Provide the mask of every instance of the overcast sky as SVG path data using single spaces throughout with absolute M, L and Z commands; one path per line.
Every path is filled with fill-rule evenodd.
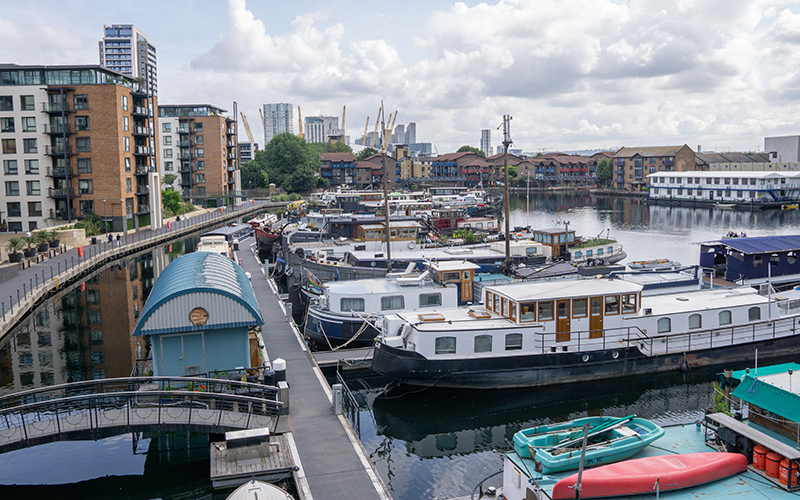
M 707 151 L 763 150 L 763 137 L 800 134 L 800 6 L 799 2 L 742 0 L 509 0 L 486 3 L 437 0 L 372 1 L 338 0 L 140 0 L 127 2 L 82 0 L 0 0 L 0 61 L 21 64 L 96 64 L 104 24 L 132 23 L 145 32 L 157 49 L 160 103 L 210 103 L 232 111 L 233 100 L 247 116 L 259 143 L 264 141 L 257 109 L 266 102 L 288 102 L 300 107 L 303 115 L 340 115 L 347 105 L 346 128 L 351 141 L 362 135 L 368 115 L 370 132 L 382 98 L 389 113 L 398 110 L 397 124 L 417 123 L 417 141 L 432 142 L 439 154 L 452 151 L 464 144 L 479 146 L 481 129 L 492 129 L 493 148 L 503 139 L 498 128 L 505 113 L 513 116 L 511 132 L 516 147 L 530 152 L 684 144 Z

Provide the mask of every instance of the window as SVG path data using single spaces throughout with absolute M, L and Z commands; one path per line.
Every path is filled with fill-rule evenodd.
M 195 164 L 195 169 L 198 170 L 204 170 L 204 161 L 196 161 Z
M 76 140 L 76 150 L 79 152 L 91 152 L 91 143 L 89 137 L 77 137 Z
M 538 315 L 539 321 L 547 321 L 554 319 L 553 301 L 544 301 L 542 302 L 538 302 Z
M 7 175 L 18 175 L 18 165 L 17 160 L 3 160 L 4 174 Z
M 89 323 L 92 324 L 100 324 L 102 323 L 101 316 L 101 311 L 99 310 L 91 309 L 87 311 L 87 318 Z
M 732 320 L 730 311 L 724 310 L 726 311 L 721 311 L 719 314 L 719 323 L 720 325 L 724 325 L 731 324 Z
M 522 350 L 522 334 L 518 333 L 514 333 L 505 335 L 505 351 L 516 350 Z
M 125 111 L 129 110 L 128 109 L 128 97 L 123 95 L 122 97 L 121 95 L 122 109 Z
M 131 172 L 131 162 L 130 158 L 126 158 L 124 159 L 125 167 L 125 172 Z
M 535 321 L 535 314 L 536 302 L 531 302 L 529 303 L 520 303 L 520 322 L 526 322 Z
M 195 182 L 198 183 L 203 183 L 205 182 L 204 178 L 204 174 L 199 174 L 199 172 L 196 176 Z
M 123 148 L 125 152 L 130 152 L 130 138 L 128 137 L 124 137 L 123 140 Z
M 487 290 L 485 303 L 488 310 L 492 310 L 493 298 L 492 299 L 493 296 L 491 292 Z
M 195 136 L 195 144 L 198 145 L 202 145 L 204 142 L 202 134 L 197 136 Z
M 205 195 L 205 187 L 204 187 L 201 186 L 196 188 L 196 194 L 200 196 Z
M 36 132 L 36 117 L 22 117 L 22 132 Z
M 671 331 L 671 322 L 670 318 L 660 318 L 657 323 L 657 327 L 658 333 L 667 333 Z
M 33 138 L 23 139 L 23 149 L 26 154 L 34 153 L 38 152 L 37 139 Z
M 93 181 L 90 179 L 86 180 L 79 180 L 79 194 L 93 194 Z
M 619 296 L 605 296 L 605 307 L 604 311 L 606 315 L 619 314 Z
M 492 335 L 478 335 L 474 337 L 474 353 L 492 352 Z
M 131 193 L 132 191 L 132 181 L 129 177 L 125 179 L 126 183 L 126 191 L 127 193 Z
M 501 302 L 501 315 L 505 317 L 508 317 L 509 313 L 508 308 L 509 303 L 508 299 L 502 297 Z
M 456 351 L 456 337 L 440 337 L 435 339 L 435 354 L 454 354 Z
M 27 195 L 32 196 L 37 196 L 41 195 L 40 181 L 26 181 L 26 191 Z
M 201 122 L 194 122 L 194 132 L 199 132 L 203 131 L 203 123 Z
M 759 307 L 753 307 L 748 310 L 748 320 L 751 321 L 756 321 L 761 319 L 761 311 Z
M 81 200 L 79 203 L 80 215 L 85 216 L 90 215 L 94 213 L 93 202 L 92 200 Z
M 496 294 L 494 294 L 493 299 L 494 304 L 493 305 L 493 310 L 494 312 L 499 314 L 500 312 L 500 297 Z
M 587 316 L 588 308 L 588 298 L 582 298 L 578 299 L 572 299 L 572 318 L 581 318 Z
M 91 158 L 77 158 L 77 169 L 78 173 L 92 173 L 92 162 Z
M 164 154 L 164 158 L 171 158 L 173 157 L 173 153 L 172 149 L 165 149 L 163 150 Z
M 164 122 L 166 123 L 162 123 L 162 131 L 165 132 L 171 132 L 171 123 Z
M 622 310 L 623 314 L 632 313 L 636 311 L 636 298 L 637 298 L 636 294 L 627 294 L 622 296 Z
M 19 181 L 5 181 L 5 190 L 6 196 L 19 196 Z
M 164 167 L 165 171 L 172 171 L 173 169 L 173 163 L 172 161 L 168 161 L 164 163 Z
M 75 131 L 89 131 L 89 116 L 75 116 Z
M 509 310 L 510 308 L 509 317 L 510 319 L 515 320 L 516 320 L 516 309 L 517 303 L 512 301 L 511 300 Z
M 163 145 L 167 146 L 171 146 L 172 144 L 172 136 L 166 135 L 164 136 L 163 137 Z
M 433 307 L 442 305 L 442 300 L 441 293 L 429 293 L 425 294 L 420 294 L 419 299 L 419 307 Z
M 7 215 L 10 217 L 21 217 L 21 204 L 18 202 L 7 203 Z M 22 228 L 21 223 L 17 223 L 19 224 L 18 228 L 21 232 Z M 12 230 L 10 223 L 9 225 L 9 230 Z
M 204 149 L 202 148 L 195 148 L 195 156 L 196 158 L 205 156 L 204 155 Z
M 129 131 L 129 119 L 127 116 L 123 116 L 123 131 Z
M 39 165 L 38 160 L 24 160 L 25 169 L 25 173 L 29 175 L 39 175 Z
M 75 94 L 73 97 L 74 108 L 77 110 L 84 110 L 88 109 L 88 94 Z
M 13 117 L 4 117 L 0 119 L 0 132 L 15 132 L 15 126 Z
M 42 216 L 42 202 L 28 202 L 28 215 L 34 217 Z
M 12 96 L 0 96 L 0 111 L 13 111 L 13 100 Z
M 364 312 L 365 302 L 363 298 L 340 298 L 340 307 L 341 311 L 353 311 Z
M 698 329 L 702 327 L 702 316 L 699 314 L 693 314 L 689 316 L 689 328 L 692 329 Z
M 2 150 L 3 154 L 16 154 L 16 143 L 15 139 L 2 139 Z
M 404 309 L 404 296 L 389 296 L 387 297 L 381 297 L 381 310 Z
M 20 97 L 21 110 L 26 111 L 31 111 L 35 110 L 34 96 L 30 95 L 25 95 Z

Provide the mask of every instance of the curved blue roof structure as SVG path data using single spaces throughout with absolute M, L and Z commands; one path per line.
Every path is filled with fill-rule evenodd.
M 166 267 L 157 280 L 133 332 L 133 336 L 184 332 L 236 327 L 262 325 L 263 321 L 252 287 L 244 271 L 233 261 L 221 255 L 205 252 L 197 252 L 182 256 Z M 206 321 L 192 321 L 190 314 L 200 307 L 205 313 Z

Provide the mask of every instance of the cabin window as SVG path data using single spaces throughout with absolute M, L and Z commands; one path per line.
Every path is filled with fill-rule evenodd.
M 622 296 L 622 310 L 623 314 L 632 313 L 636 311 L 636 294 L 627 294 Z
M 381 298 L 381 309 L 383 310 L 404 309 L 404 296 L 388 296 Z
M 435 354 L 454 354 L 456 351 L 456 337 L 440 337 L 435 339 Z
M 576 258 L 580 258 L 582 255 L 581 251 L 575 251 L 574 253 L 574 257 Z
M 419 299 L 419 305 L 422 309 L 422 307 L 433 307 L 442 305 L 442 298 L 441 293 L 428 293 L 426 294 L 420 294 Z
M 748 310 L 748 315 L 749 321 L 753 321 L 760 320 L 761 318 L 761 311 L 759 307 L 753 307 Z
M 373 238 L 373 231 L 371 230 L 367 230 L 366 233 L 366 238 L 364 239 L 372 240 Z
M 791 265 L 795 263 L 797 259 L 796 254 L 795 252 L 790 252 L 786 254 L 787 263 Z
M 553 320 L 554 316 L 553 305 L 553 301 L 544 301 L 542 302 L 538 302 L 538 315 L 539 321 L 544 321 Z
M 363 312 L 365 309 L 365 302 L 363 298 L 340 298 L 340 305 L 341 311 L 354 311 Z
M 597 255 L 598 257 L 602 255 L 603 255 L 603 250 L 602 248 L 598 248 L 597 251 Z
M 499 296 L 495 294 L 494 297 L 494 306 L 493 308 L 494 312 L 499 314 L 500 312 L 500 298 Z
M 528 303 L 520 303 L 520 322 L 528 322 L 535 321 L 535 314 L 536 302 L 532 302 Z
M 587 250 L 586 252 L 586 256 L 587 258 L 592 257 L 593 253 L 592 254 L 592 250 Z
M 720 325 L 724 325 L 731 324 L 732 321 L 731 312 L 726 310 L 727 311 L 721 311 L 719 314 L 719 323 Z
M 605 315 L 610 315 L 619 314 L 619 296 L 614 295 L 612 296 L 606 296 L 605 299 L 605 310 L 604 308 Z
M 508 299 L 502 297 L 501 302 L 501 308 L 502 306 L 501 312 L 502 310 L 501 315 L 508 318 L 508 314 L 509 310 L 508 309 L 509 303 Z
M 463 280 L 466 281 L 470 280 L 470 271 L 463 271 Z
M 755 268 L 759 268 L 762 266 L 763 260 L 761 255 L 755 255 L 753 258 L 753 265 Z
M 658 333 L 667 333 L 671 331 L 671 322 L 670 318 L 660 318 L 657 325 Z
M 573 318 L 581 318 L 587 316 L 587 307 L 588 299 L 584 298 L 578 299 L 573 299 L 572 303 L 573 313 Z
M 485 302 L 486 306 L 487 309 L 492 310 L 493 301 L 491 292 L 487 291 L 486 294 L 486 298 Z
M 610 254 L 614 253 L 613 252 L 613 247 L 609 246 L 607 249 L 607 252 Z
M 516 350 L 522 350 L 522 334 L 515 333 L 505 335 L 505 351 Z
M 702 327 L 702 318 L 700 314 L 693 314 L 689 316 L 689 328 L 692 329 L 698 329 Z
M 478 335 L 474 337 L 474 353 L 492 352 L 492 335 Z
M 459 270 L 454 272 L 446 272 L 442 273 L 442 281 L 447 282 L 460 281 L 460 274 Z
M 511 301 L 513 302 L 510 302 L 510 311 L 509 318 L 512 320 L 516 321 L 516 306 L 517 306 L 516 302 Z

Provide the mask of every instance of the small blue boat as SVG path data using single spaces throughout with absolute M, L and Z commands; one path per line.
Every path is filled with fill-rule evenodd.
M 517 432 L 514 436 L 514 451 L 522 458 L 527 458 L 541 462 L 545 474 L 577 469 L 579 465 L 585 425 L 588 424 L 588 432 L 587 445 L 583 467 L 591 467 L 620 461 L 633 456 L 652 442 L 664 435 L 664 429 L 652 422 L 632 415 L 625 417 L 587 417 L 564 423 L 534 427 Z

